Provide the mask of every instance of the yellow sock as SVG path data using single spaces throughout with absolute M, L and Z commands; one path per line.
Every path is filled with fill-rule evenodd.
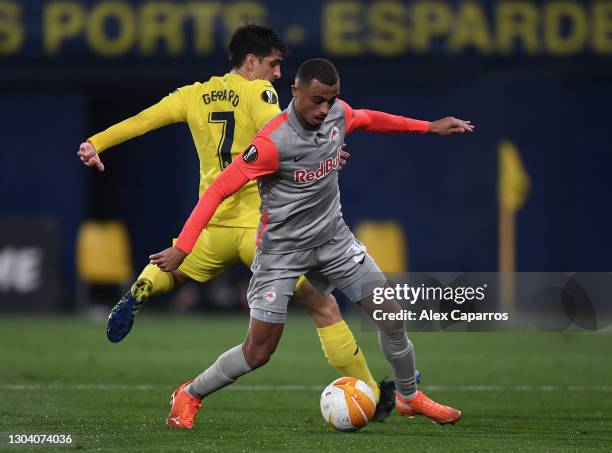
M 158 294 L 162 294 L 171 291 L 174 287 L 174 278 L 171 273 L 167 273 L 160 270 L 156 265 L 148 264 L 139 276 L 137 280 L 146 279 L 152 283 L 152 287 L 150 291 L 146 296 L 147 297 Z
M 364 356 L 361 350 L 358 346 L 352 332 L 344 320 L 337 323 L 326 327 L 317 329 L 323 350 L 328 361 L 340 374 L 341 376 L 354 377 L 365 382 L 372 390 L 378 403 L 380 395 L 379 388 L 370 371 Z

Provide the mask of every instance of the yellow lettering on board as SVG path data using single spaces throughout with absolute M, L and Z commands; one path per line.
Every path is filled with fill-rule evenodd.
M 20 5 L 6 1 L 0 1 L 0 55 L 10 55 L 19 51 L 24 41 L 25 35 L 24 31 L 19 20 L 21 13 L 21 9 Z
M 75 37 L 80 34 L 83 30 L 85 22 L 85 13 L 83 7 L 79 2 L 69 1 L 54 1 L 49 3 L 44 7 L 43 18 L 43 47 L 46 54 L 54 55 L 60 52 L 62 44 L 66 39 Z
M 110 57 L 122 55 L 128 52 L 134 44 L 136 33 L 136 27 L 134 14 L 131 7 L 126 3 L 119 1 L 107 1 L 97 4 L 90 13 L 87 29 L 87 38 L 90 45 L 95 53 L 102 56 Z M 104 26 L 110 18 L 118 23 L 118 31 L 116 36 L 109 36 Z

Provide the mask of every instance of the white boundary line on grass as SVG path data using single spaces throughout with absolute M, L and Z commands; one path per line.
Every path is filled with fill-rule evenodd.
M 518 385 L 514 386 L 496 385 L 442 385 L 430 384 L 421 387 L 433 391 L 476 392 L 534 392 L 538 393 L 553 392 L 591 392 L 612 393 L 612 386 L 599 385 L 589 386 L 532 385 Z M 162 385 L 136 384 L 132 385 L 120 384 L 70 384 L 53 383 L 49 384 L 0 384 L 0 390 L 60 390 L 83 391 L 148 391 L 164 389 L 172 390 L 173 385 Z M 307 385 L 246 385 L 236 384 L 227 388 L 228 390 L 241 391 L 322 391 L 325 386 Z

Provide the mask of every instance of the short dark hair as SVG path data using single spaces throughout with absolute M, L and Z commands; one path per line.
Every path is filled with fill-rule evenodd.
M 339 75 L 336 68 L 329 60 L 321 58 L 314 58 L 306 61 L 301 64 L 296 75 L 296 79 L 301 83 L 308 85 L 315 79 L 319 80 L 322 83 L 329 86 L 334 85 L 339 79 Z
M 276 32 L 271 28 L 264 26 L 249 23 L 238 28 L 233 34 L 228 47 L 230 62 L 233 68 L 239 68 L 243 64 L 245 59 L 248 54 L 253 54 L 261 60 L 275 51 L 279 51 L 284 60 L 287 56 L 287 46 Z

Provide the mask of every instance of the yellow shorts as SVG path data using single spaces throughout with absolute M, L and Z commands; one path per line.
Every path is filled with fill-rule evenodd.
M 201 233 L 192 251 L 184 260 L 179 269 L 190 278 L 199 282 L 205 282 L 222 273 L 225 268 L 241 260 L 250 269 L 256 248 L 255 244 L 256 228 L 244 228 L 209 225 Z M 303 283 L 305 278 L 301 276 L 296 286 L 296 291 Z

